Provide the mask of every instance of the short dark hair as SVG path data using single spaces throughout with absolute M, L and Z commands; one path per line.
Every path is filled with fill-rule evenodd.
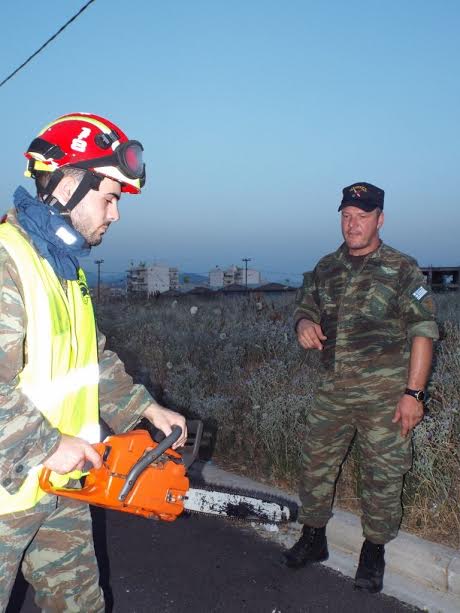
M 52 172 L 42 171 L 35 171 L 34 176 L 37 194 L 40 198 L 43 194 L 47 194 L 46 189 L 48 185 L 53 174 Z M 67 166 L 60 169 L 64 176 L 70 176 L 76 179 L 79 184 L 83 178 L 86 171 L 77 167 Z

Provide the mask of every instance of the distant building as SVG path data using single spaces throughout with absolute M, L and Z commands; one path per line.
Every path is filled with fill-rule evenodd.
M 127 291 L 128 295 L 141 295 L 147 296 L 157 295 L 172 290 L 177 290 L 179 286 L 179 273 L 177 268 L 161 264 L 146 265 L 144 262 L 136 266 L 132 266 L 127 272 Z
M 280 283 L 272 282 L 273 283 L 268 283 L 261 285 L 254 289 L 255 292 L 266 293 L 264 294 L 270 293 L 274 293 L 297 292 L 298 288 L 285 285 Z
M 220 268 L 216 267 L 215 269 L 210 270 L 209 275 L 209 286 L 214 288 L 218 288 L 223 286 L 224 282 L 224 274 L 222 270 Z
M 170 285 L 169 289 L 174 290 L 178 290 L 179 286 L 179 272 L 177 267 L 170 267 L 169 270 L 169 281 Z
M 219 290 L 225 294 L 231 294 L 244 293 L 246 292 L 246 288 L 245 286 L 238 283 L 231 283 L 233 284 L 228 284 Z
M 211 288 L 202 286 L 195 286 L 195 287 L 188 291 L 187 294 L 188 295 L 202 296 L 206 297 L 213 296 L 215 293 Z
M 247 268 L 247 272 L 245 268 L 233 265 L 224 270 L 218 267 L 209 271 L 209 284 L 211 288 L 221 288 L 236 284 L 246 286 L 254 286 L 260 284 L 261 280 L 260 272 L 254 269 Z
M 422 272 L 426 278 L 428 284 L 435 291 L 458 291 L 460 288 L 460 267 L 421 267 Z

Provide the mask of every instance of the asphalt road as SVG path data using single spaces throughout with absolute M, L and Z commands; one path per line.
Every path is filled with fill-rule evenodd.
M 109 601 L 113 603 L 113 613 L 303 613 L 326 611 L 330 613 L 407 613 L 416 610 L 387 596 L 367 594 L 353 590 L 353 581 L 321 565 L 316 565 L 300 570 L 290 570 L 283 565 L 280 546 L 261 538 L 251 529 L 229 521 L 198 516 L 181 518 L 172 523 L 151 521 L 122 513 L 97 511 L 95 517 L 95 534 L 102 579 Z M 35 613 L 39 610 L 33 605 L 33 591 L 29 588 L 24 595 L 24 586 L 19 583 L 8 611 L 12 613 Z

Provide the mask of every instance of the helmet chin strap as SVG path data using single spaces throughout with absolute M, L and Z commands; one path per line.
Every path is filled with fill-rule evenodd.
M 45 187 L 37 187 L 38 194 L 46 204 L 53 205 L 57 203 L 62 206 L 58 201 L 52 194 L 64 176 L 63 172 L 59 169 L 54 171 L 51 175 L 50 179 Z
M 86 171 L 81 181 L 68 201 L 64 206 L 53 194 L 58 185 L 65 176 L 61 170 L 57 169 L 52 174 L 47 186 L 40 190 L 39 194 L 45 203 L 59 208 L 61 213 L 69 215 L 73 209 L 86 195 L 91 189 L 98 191 L 101 183 L 104 177 L 95 173 L 90 171 Z

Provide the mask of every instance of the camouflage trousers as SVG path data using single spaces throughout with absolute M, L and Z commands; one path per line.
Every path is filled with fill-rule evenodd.
M 335 486 L 341 466 L 352 442 L 358 446 L 363 536 L 376 544 L 385 544 L 396 536 L 401 522 L 402 512 L 401 496 L 404 476 L 412 464 L 412 445 L 410 435 L 403 439 L 400 433 L 400 423 L 392 424 L 399 396 L 382 398 L 369 396 L 365 389 L 349 391 L 335 389 L 331 386 L 319 391 L 307 420 L 307 431 L 302 451 L 302 475 L 299 494 L 302 504 L 299 521 L 313 527 L 324 527 L 332 515 L 332 508 Z
M 35 601 L 38 607 L 47 613 L 67 612 L 80 613 L 103 613 L 105 609 L 103 593 L 99 585 L 99 575 L 93 543 L 91 518 L 88 506 L 77 501 L 47 495 L 33 509 L 16 513 L 0 516 L 0 611 L 5 611 L 20 564 L 25 578 L 35 589 Z

